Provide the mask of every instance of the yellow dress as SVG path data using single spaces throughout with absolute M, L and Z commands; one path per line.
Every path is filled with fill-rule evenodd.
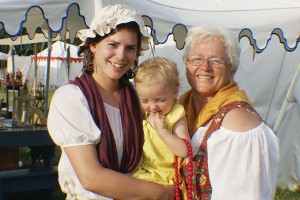
M 143 180 L 163 185 L 174 185 L 174 172 L 175 174 L 174 165 L 175 161 L 173 153 L 169 149 L 149 123 L 147 118 L 143 120 L 144 136 L 145 140 L 143 148 L 143 157 L 142 162 L 138 169 L 133 175 L 133 177 Z M 185 112 L 183 106 L 179 104 L 174 104 L 174 105 L 168 115 L 166 116 L 165 121 L 169 130 L 172 134 L 173 125 L 185 116 Z

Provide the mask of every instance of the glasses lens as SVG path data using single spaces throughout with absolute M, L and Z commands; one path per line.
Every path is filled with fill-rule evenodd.
M 211 66 L 214 67 L 218 68 L 222 68 L 226 65 L 223 64 L 225 64 L 225 60 L 221 58 L 210 58 L 209 61 Z
M 193 59 L 192 61 L 192 64 L 196 66 L 199 66 L 203 64 L 205 59 L 199 59 L 201 58 L 197 59 Z
M 189 60 L 188 61 L 194 66 L 199 66 L 203 65 L 204 61 L 207 60 L 208 60 L 208 62 L 211 67 L 218 68 L 224 68 L 226 61 L 222 58 L 210 58 L 206 59 L 202 58 L 193 58 Z

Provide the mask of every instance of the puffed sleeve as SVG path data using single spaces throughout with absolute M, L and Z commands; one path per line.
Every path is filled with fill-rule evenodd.
M 171 110 L 166 117 L 165 122 L 168 126 L 168 129 L 171 130 L 172 130 L 174 125 L 181 119 L 184 117 L 185 117 L 185 112 L 184 107 L 180 104 L 174 104 L 174 105 Z
M 274 199 L 276 184 L 278 167 L 279 153 L 279 142 L 276 136 L 268 126 L 262 123 L 260 126 L 246 132 L 236 132 L 230 131 L 221 127 L 217 132 L 213 133 L 207 142 L 208 148 L 208 164 L 209 172 L 212 188 L 212 200 L 222 200 L 226 199 L 235 200 L 270 200 Z
M 52 99 L 48 116 L 47 125 L 49 133 L 54 142 L 59 146 L 65 147 L 66 146 L 72 146 L 88 144 L 97 144 L 100 140 L 101 132 L 95 123 L 90 113 L 89 107 L 86 99 L 81 90 L 76 85 L 68 84 L 57 89 L 54 94 Z

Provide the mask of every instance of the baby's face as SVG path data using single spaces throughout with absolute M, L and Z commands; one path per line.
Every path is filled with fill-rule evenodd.
M 157 112 L 161 115 L 167 115 L 170 111 L 171 110 L 177 95 L 177 91 L 174 91 L 174 88 L 171 87 L 167 82 L 168 81 L 158 81 L 160 82 L 153 83 L 149 85 L 140 83 L 136 84 L 136 89 L 140 99 L 141 105 L 143 110 L 151 115 L 155 115 Z

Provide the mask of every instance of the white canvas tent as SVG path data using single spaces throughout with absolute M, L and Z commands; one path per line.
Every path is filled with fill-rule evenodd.
M 58 40 L 57 42 L 53 43 L 51 49 L 50 77 L 49 82 L 51 88 L 56 88 L 65 84 L 70 80 L 74 79 L 78 75 L 82 68 L 83 64 L 83 58 L 77 56 L 78 47 L 74 45 L 67 44 Z M 46 71 L 47 65 L 48 49 L 46 49 L 41 52 L 37 54 L 37 60 L 38 82 L 45 84 L 46 80 Z M 34 67 L 35 56 L 32 56 L 31 59 L 32 60 L 31 65 L 33 69 Z
M 9 56 L 8 54 L 0 52 L 0 86 L 0 90 L 3 90 L 4 86 L 3 87 L 4 83 L 4 68 L 2 68 L 2 64 L 1 62 L 6 62 L 6 61 Z
M 58 40 L 57 42 L 53 43 L 51 47 L 51 57 L 50 72 L 49 81 L 50 89 L 54 89 L 65 84 L 70 80 L 74 79 L 78 75 L 82 68 L 83 64 L 82 62 L 83 58 L 77 56 L 78 47 L 74 45 L 67 44 Z M 23 83 L 27 78 L 29 81 L 28 86 L 30 89 L 34 89 L 34 82 L 36 85 L 40 83 L 45 85 L 46 81 L 47 58 L 48 54 L 48 48 L 34 56 L 14 56 L 15 71 L 20 70 L 23 75 Z M 12 57 L 8 57 L 8 62 L 7 73 L 12 73 Z M 35 80 L 35 66 L 37 75 Z M 35 59 L 36 61 L 36 67 L 35 64 Z
M 122 3 L 134 7 L 144 15 L 145 22 L 150 26 L 156 43 L 164 43 L 168 41 L 167 45 L 156 47 L 155 55 L 163 55 L 175 60 L 184 74 L 184 69 L 180 57 L 182 53 L 179 49 L 184 48 L 184 39 L 189 28 L 195 25 L 212 25 L 231 29 L 240 40 L 240 44 L 242 51 L 242 56 L 240 65 L 235 78 L 248 93 L 255 106 L 262 116 L 275 130 L 280 140 L 280 149 L 281 155 L 278 185 L 300 183 L 300 150 L 299 146 L 300 140 L 300 108 L 299 101 L 300 97 L 299 62 L 300 54 L 298 46 L 300 29 L 300 2 L 293 0 L 266 0 L 262 1 L 256 0 L 243 1 L 235 0 L 188 0 L 184 1 L 174 0 L 112 0 L 108 1 L 94 0 L 66 0 L 62 1 L 40 0 L 35 1 L 25 0 L 20 4 L 18 0 L 1 0 L 0 19 L 6 31 L 11 35 L 18 35 L 21 26 L 26 26 L 31 34 L 35 31 L 36 26 L 41 26 L 49 33 L 70 31 L 72 38 L 77 30 L 90 23 L 96 9 L 104 5 Z M 176 42 L 172 44 L 168 38 L 172 33 Z M 148 50 L 140 60 L 152 56 Z M 64 19 L 68 16 L 67 23 Z
M 6 59 L 10 56 L 8 54 L 0 52 L 0 60 L 8 60 Z

